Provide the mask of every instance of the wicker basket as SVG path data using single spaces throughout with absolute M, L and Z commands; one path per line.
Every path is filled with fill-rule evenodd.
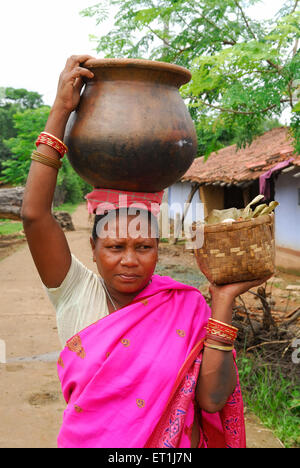
M 194 250 L 199 268 L 211 283 L 220 284 L 228 284 L 242 281 L 255 280 L 263 278 L 273 274 L 275 270 L 275 251 L 274 228 L 274 213 L 245 221 L 240 221 L 204 226 L 204 243 L 202 247 Z

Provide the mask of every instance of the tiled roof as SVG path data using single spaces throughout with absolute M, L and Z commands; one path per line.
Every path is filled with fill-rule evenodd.
M 295 155 L 288 127 L 280 127 L 269 131 L 260 137 L 253 141 L 253 143 L 245 148 L 237 150 L 236 144 L 222 149 L 217 152 L 210 155 L 205 163 L 204 157 L 197 158 L 189 169 L 181 179 L 183 181 L 193 181 L 201 183 L 212 183 L 216 182 L 237 183 L 249 181 L 259 178 L 261 175 L 281 162 L 293 158 L 296 160 L 292 163 L 300 167 L 300 155 Z

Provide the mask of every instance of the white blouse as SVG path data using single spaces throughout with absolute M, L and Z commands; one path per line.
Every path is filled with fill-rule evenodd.
M 109 314 L 105 292 L 100 280 L 99 276 L 86 267 L 72 254 L 72 262 L 68 273 L 61 285 L 57 288 L 48 288 L 45 286 L 48 296 L 56 311 L 56 317 L 59 337 L 63 348 L 67 340 L 88 326 Z

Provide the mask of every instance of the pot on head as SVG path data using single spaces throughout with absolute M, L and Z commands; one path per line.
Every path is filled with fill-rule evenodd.
M 168 63 L 134 59 L 90 59 L 83 65 L 94 73 L 94 79 L 87 79 L 78 108 L 72 113 L 67 124 L 64 140 L 69 149 L 68 157 L 74 169 L 85 181 L 98 188 L 108 188 L 131 191 L 155 192 L 160 191 L 176 182 L 187 170 L 194 160 L 197 150 L 197 138 L 195 128 L 187 108 L 179 92 L 179 87 L 191 80 L 191 73 L 184 68 Z

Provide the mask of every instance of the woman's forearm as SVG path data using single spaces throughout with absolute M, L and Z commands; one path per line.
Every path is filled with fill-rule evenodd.
M 23 223 L 29 247 L 34 261 L 43 283 L 51 289 L 60 286 L 70 268 L 71 260 L 71 255 L 65 234 L 52 215 L 52 205 L 57 179 L 57 169 L 33 160 L 29 172 L 23 201 L 22 212 Z M 91 56 L 85 55 L 69 57 L 59 80 L 56 98 L 44 130 L 60 140 L 63 140 L 66 124 L 70 114 L 78 106 L 83 85 L 83 77 L 92 78 L 93 74 L 81 65 Z M 59 160 L 60 155 L 56 150 L 42 143 L 37 149 L 40 154 Z
M 196 398 L 200 407 L 210 412 L 215 412 L 221 409 L 225 405 L 228 398 L 235 388 L 237 383 L 237 375 L 232 351 L 221 351 L 205 347 L 203 354 L 203 358 L 197 385 L 196 394 Z M 270 277 L 266 277 L 258 280 L 241 282 L 219 286 L 210 284 L 210 291 L 212 298 L 212 306 L 211 308 L 212 318 L 230 325 L 232 321 L 232 308 L 234 299 L 252 288 L 260 285 L 267 281 Z M 206 339 L 207 343 L 218 345 L 219 343 Z
M 220 410 L 225 405 L 228 398 L 235 388 L 237 380 L 235 367 L 232 352 L 217 350 L 205 347 L 203 353 L 202 362 L 196 392 L 196 396 L 199 406 L 206 411 L 213 413 Z M 232 299 L 223 296 L 212 297 L 212 318 L 230 325 L 232 320 Z M 208 339 L 206 343 L 217 344 Z
M 81 66 L 85 61 L 92 57 L 88 55 L 71 56 L 67 61 L 65 68 L 61 74 L 59 80 L 57 94 L 46 125 L 45 131 L 57 137 L 58 139 L 63 140 L 66 125 L 70 114 L 79 105 L 81 90 L 84 83 L 82 78 L 91 78 L 94 76 L 91 71 Z M 22 216 L 25 222 L 43 218 L 51 213 L 51 209 L 57 178 L 57 170 L 53 168 L 33 160 L 28 177 L 23 203 Z M 38 151 L 47 156 L 59 159 L 59 155 L 56 150 L 46 145 L 39 145 Z
M 54 103 L 52 108 L 46 125 L 45 130 L 60 139 L 63 140 L 65 129 L 70 113 L 70 112 L 58 106 Z M 50 150 L 55 152 L 57 151 L 47 146 L 46 147 Z
M 38 219 L 46 214 L 50 214 L 57 180 L 57 170 L 51 167 L 32 161 L 28 176 L 22 209 L 22 217 L 24 221 L 29 220 Z M 64 135 L 65 128 L 69 114 L 65 111 L 59 109 L 54 106 L 51 110 L 45 129 L 47 132 L 52 134 L 62 140 Z M 39 152 L 58 160 L 59 156 L 58 152 L 49 146 L 41 144 L 37 148 Z

